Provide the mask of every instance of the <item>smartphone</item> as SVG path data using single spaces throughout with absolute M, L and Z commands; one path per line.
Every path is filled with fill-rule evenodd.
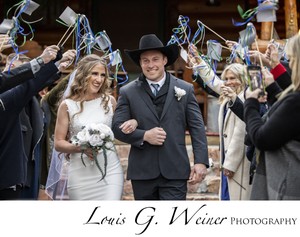
M 253 91 L 258 88 L 263 89 L 263 85 L 262 76 L 261 67 L 257 65 L 248 65 L 247 67 L 248 79 L 250 90 Z

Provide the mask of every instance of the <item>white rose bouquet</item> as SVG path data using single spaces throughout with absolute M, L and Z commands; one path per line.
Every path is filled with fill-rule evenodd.
M 105 124 L 100 123 L 98 124 L 90 124 L 82 128 L 83 129 L 71 138 L 71 143 L 77 146 L 80 146 L 82 151 L 81 155 L 81 159 L 84 166 L 86 166 L 83 157 L 84 150 L 91 147 L 93 154 L 93 158 L 92 165 L 95 161 L 97 167 L 101 173 L 102 177 L 100 181 L 106 176 L 107 158 L 107 150 L 112 150 L 114 137 L 112 130 Z M 104 157 L 104 171 L 101 167 L 97 158 L 97 153 L 102 149 Z

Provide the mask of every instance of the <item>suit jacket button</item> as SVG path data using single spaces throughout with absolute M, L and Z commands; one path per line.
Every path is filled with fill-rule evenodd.
M 223 137 L 226 138 L 227 138 L 227 134 L 223 134 Z

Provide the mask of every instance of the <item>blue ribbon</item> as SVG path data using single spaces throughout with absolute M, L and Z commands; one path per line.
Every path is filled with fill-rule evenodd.
M 232 17 L 232 22 L 234 26 L 241 26 L 246 24 L 252 20 L 257 14 L 257 13 L 268 10 L 277 10 L 277 6 L 273 1 L 272 3 L 274 4 L 270 5 L 261 4 L 266 1 L 258 0 L 258 6 L 252 10 L 254 11 L 250 13 L 252 15 L 248 17 L 247 17 L 246 21 L 242 22 L 236 22 Z M 241 9 L 239 5 L 238 8 L 240 8 Z

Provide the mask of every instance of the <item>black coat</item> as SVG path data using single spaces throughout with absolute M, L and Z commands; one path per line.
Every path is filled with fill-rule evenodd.
M 1 94 L 0 95 L 0 99 L 3 105 L 3 106 L 0 110 L 0 190 L 17 184 L 21 184 L 24 185 L 26 181 L 27 171 L 27 159 L 23 144 L 23 139 L 19 117 L 20 112 L 24 107 L 32 98 L 35 95 L 45 86 L 46 82 L 57 80 L 59 77 L 57 73 L 59 69 L 51 62 L 41 68 L 36 74 L 36 78 L 34 78 Z
M 0 93 L 4 92 L 20 84 L 33 78 L 34 76 L 33 72 L 32 72 L 30 63 L 27 63 L 11 70 L 10 70 L 9 74 L 8 72 L 1 72 L 0 75 Z
M 251 199 L 272 199 L 295 199 L 300 200 L 299 182 L 300 178 L 299 172 L 300 166 L 300 127 L 299 123 L 300 117 L 300 107 L 299 103 L 300 99 L 300 91 L 288 93 L 283 99 L 277 101 L 270 109 L 267 114 L 266 123 L 261 118 L 259 112 L 259 104 L 256 99 L 250 98 L 245 101 L 245 121 L 247 125 L 248 133 L 253 143 L 265 156 L 260 157 L 257 171 L 254 177 Z

